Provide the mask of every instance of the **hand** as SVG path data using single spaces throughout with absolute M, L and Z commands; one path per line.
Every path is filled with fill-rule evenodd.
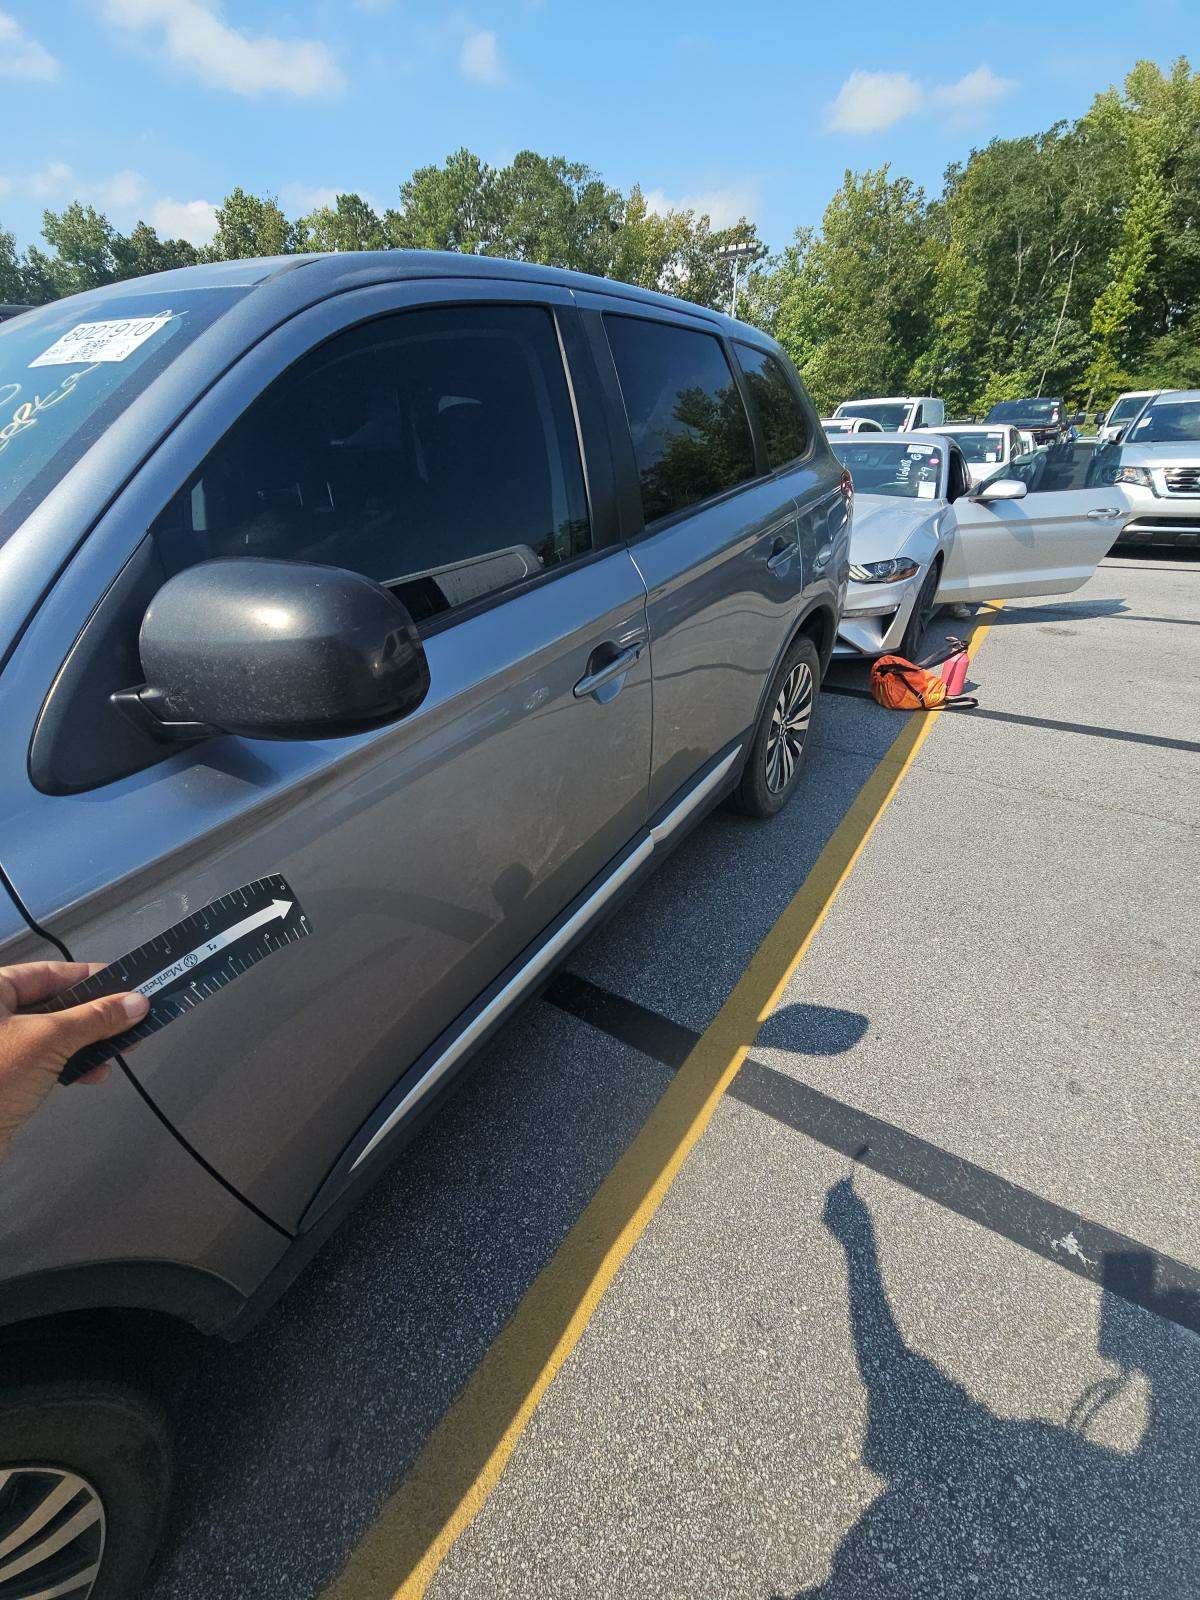
M 51 1092 L 66 1061 L 84 1046 L 123 1032 L 144 1017 L 149 1007 L 148 999 L 137 991 L 105 997 L 53 1013 L 17 1015 L 19 1008 L 48 999 L 102 969 L 103 964 L 42 962 L 0 968 L 0 1157 L 5 1152 L 15 1131 L 33 1116 Z M 104 1081 L 110 1070 L 107 1062 L 80 1077 L 77 1082 L 89 1085 Z
M 869 1229 L 871 1222 L 869 1210 L 854 1188 L 852 1178 L 846 1177 L 833 1185 L 828 1191 L 822 1217 L 825 1226 L 835 1237 L 843 1241 L 854 1236 L 865 1224 Z

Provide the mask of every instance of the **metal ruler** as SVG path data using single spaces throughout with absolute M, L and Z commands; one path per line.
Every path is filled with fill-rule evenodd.
M 107 995 L 138 989 L 150 999 L 150 1010 L 140 1022 L 123 1033 L 80 1050 L 65 1064 L 59 1081 L 69 1083 L 123 1049 L 150 1036 L 217 993 L 266 956 L 308 936 L 312 929 L 293 891 L 281 875 L 271 875 L 229 892 L 53 999 L 25 1008 L 33 1012 L 54 1012 Z

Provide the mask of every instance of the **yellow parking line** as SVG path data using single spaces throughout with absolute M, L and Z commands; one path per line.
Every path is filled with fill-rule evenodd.
M 604 1181 L 425 1443 L 408 1474 L 387 1501 L 322 1600 L 418 1600 L 455 1542 L 486 1503 L 543 1395 L 574 1348 L 607 1288 L 655 1213 L 801 960 L 940 713 L 910 716 L 828 841 L 805 881 L 758 949 L 715 1019 L 669 1084 L 638 1135 Z M 973 630 L 969 648 L 974 657 L 992 624 L 981 620 Z

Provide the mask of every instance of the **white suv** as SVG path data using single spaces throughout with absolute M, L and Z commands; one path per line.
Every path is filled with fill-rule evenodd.
M 1134 518 L 1122 529 L 1121 542 L 1168 543 L 1191 547 L 1200 546 L 1200 389 L 1160 393 L 1141 411 L 1120 444 L 1110 445 L 1098 454 L 1111 456 L 1103 468 L 1105 479 L 1119 485 L 1134 507 Z
M 868 418 L 878 423 L 881 430 L 887 432 L 906 432 L 918 429 L 937 429 L 945 420 L 945 401 L 934 397 L 892 397 L 867 398 L 841 403 L 834 412 L 834 421 L 846 418 Z

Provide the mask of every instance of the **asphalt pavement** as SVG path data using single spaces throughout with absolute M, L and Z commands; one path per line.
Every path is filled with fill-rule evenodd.
M 972 671 L 982 713 L 945 713 L 924 729 L 863 699 L 864 669 L 836 666 L 818 715 L 806 780 L 790 809 L 766 827 L 717 812 L 571 961 L 569 974 L 486 1050 L 477 1071 L 244 1344 L 189 1346 L 180 1489 L 167 1542 L 143 1599 L 384 1600 L 391 1596 L 852 1597 L 1161 1597 L 1200 1594 L 1200 1248 L 1196 829 L 1200 780 L 1200 563 L 1117 551 L 1078 594 L 988 610 Z

